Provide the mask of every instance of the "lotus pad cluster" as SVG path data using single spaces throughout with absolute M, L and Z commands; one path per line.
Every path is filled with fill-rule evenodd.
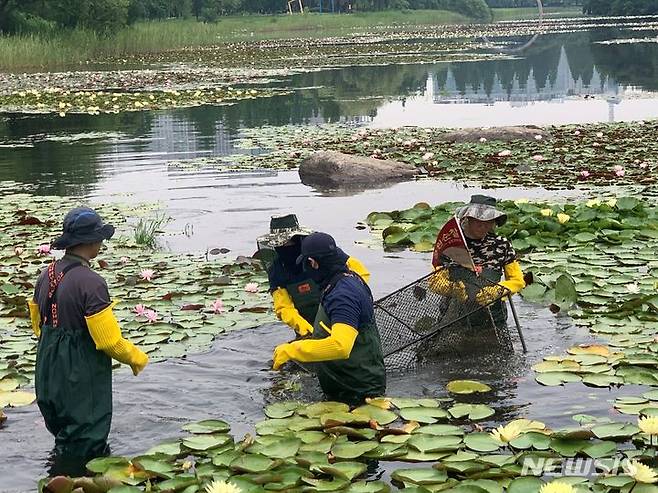
M 595 421 L 582 418 L 580 427 L 552 431 L 540 422 L 520 418 L 488 432 L 472 421 L 476 419 L 454 409 L 465 404 L 443 402 L 433 399 L 377 398 L 356 409 L 334 402 L 305 403 L 286 401 L 268 405 L 265 410 L 267 419 L 256 424 L 256 434 L 237 442 L 228 434 L 229 426 L 221 420 L 207 420 L 183 426 L 190 435 L 161 444 L 130 460 L 119 457 L 95 459 L 87 465 L 92 476 L 78 479 L 60 478 L 42 481 L 41 486 L 49 482 L 49 490 L 56 493 L 78 486 L 85 492 L 104 491 L 135 493 L 146 491 L 261 493 L 266 491 L 313 492 L 388 493 L 392 488 L 387 482 L 373 478 L 376 461 L 390 462 L 391 480 L 395 486 L 411 493 L 447 492 L 452 493 L 579 493 L 654 492 L 658 472 L 646 464 L 655 457 L 658 422 L 639 420 L 638 425 L 604 420 Z M 583 459 L 589 459 L 590 471 L 582 467 Z
M 607 345 L 571 348 L 569 355 L 549 358 L 534 367 L 539 374 L 536 380 L 545 385 L 561 385 L 568 382 L 582 381 L 589 385 L 601 387 L 625 384 L 658 385 L 658 342 L 655 338 L 655 325 L 658 321 L 658 264 L 655 253 L 658 248 L 658 208 L 654 200 L 629 197 L 593 199 L 563 204 L 531 203 L 526 200 L 502 201 L 499 207 L 509 215 L 509 221 L 496 231 L 511 240 L 518 253 L 525 271 L 533 273 L 534 283 L 526 287 L 522 294 L 527 300 L 551 306 L 552 311 L 566 310 L 577 323 L 589 327 L 590 331 L 605 340 Z M 382 236 L 385 248 L 410 247 L 418 251 L 431 251 L 438 230 L 461 204 L 447 203 L 433 208 L 421 202 L 409 210 L 371 213 L 366 221 L 375 233 Z
M 114 309 L 125 336 L 149 354 L 152 361 L 181 356 L 208 347 L 215 336 L 226 331 L 258 326 L 274 320 L 269 308 L 269 295 L 260 285 L 267 280 L 259 262 L 247 257 L 238 257 L 234 262 L 218 256 L 216 261 L 200 255 L 177 255 L 149 250 L 135 245 L 127 215 L 148 214 L 149 209 L 130 206 L 97 206 L 98 210 L 105 220 L 117 226 L 117 233 L 93 265 L 107 281 L 111 295 L 122 302 Z M 47 244 L 61 232 L 62 212 L 77 205 L 73 200 L 56 197 L 37 197 L 27 194 L 7 194 L 0 198 L 0 330 L 0 406 L 29 404 L 34 396 L 15 389 L 32 381 L 36 356 L 36 339 L 31 331 L 26 302 L 33 294 L 35 281 L 40 270 L 53 260 Z

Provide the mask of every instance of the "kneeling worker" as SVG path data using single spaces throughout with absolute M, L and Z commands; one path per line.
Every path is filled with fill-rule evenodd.
M 297 261 L 320 288 L 320 304 L 314 324 L 312 339 L 297 341 L 276 346 L 273 357 L 275 370 L 291 359 L 301 362 L 317 362 L 316 369 L 320 385 L 327 399 L 354 405 L 362 404 L 366 398 L 384 395 L 386 387 L 386 375 L 380 339 L 374 316 L 372 294 L 364 280 L 357 274 L 349 270 L 346 264 L 347 256 L 337 247 L 333 238 L 329 234 L 317 232 L 306 237 L 301 243 L 301 254 Z
M 55 455 L 64 462 L 74 463 L 107 454 L 109 450 L 107 442 L 112 416 L 112 359 L 129 365 L 136 376 L 148 363 L 148 356 L 123 338 L 117 321 L 112 311 L 115 302 L 111 301 L 105 280 L 90 268 L 90 260 L 97 256 L 103 241 L 113 237 L 115 227 L 103 223 L 101 218 L 92 208 L 80 207 L 70 211 L 63 221 L 63 234 L 52 243 L 53 248 L 67 250 L 62 259 L 51 263 L 48 268 L 42 271 L 36 283 L 34 298 L 28 303 L 33 330 L 39 339 L 37 351 L 35 383 L 37 402 L 48 429 L 55 437 Z
M 275 312 L 278 318 L 295 331 L 298 337 L 308 337 L 313 331 L 313 326 L 320 302 L 320 293 L 317 284 L 296 260 L 301 253 L 301 241 L 313 232 L 300 226 L 296 215 L 290 214 L 283 216 L 275 216 L 270 219 L 270 233 L 257 239 L 259 252 L 269 251 L 273 253 L 270 261 L 265 263 L 269 281 Z M 368 283 L 369 273 L 365 267 L 358 259 L 346 256 L 346 264 L 348 269 L 356 273 Z

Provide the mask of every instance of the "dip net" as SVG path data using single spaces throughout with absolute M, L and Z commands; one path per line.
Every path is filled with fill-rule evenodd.
M 443 357 L 513 349 L 511 337 L 506 322 L 506 308 L 497 305 L 510 294 L 507 289 L 460 267 L 451 267 L 436 271 L 376 301 L 374 307 L 375 316 L 380 335 L 386 368 L 390 370 L 403 370 L 418 366 L 429 360 Z M 478 301 L 478 295 L 485 286 L 488 296 Z

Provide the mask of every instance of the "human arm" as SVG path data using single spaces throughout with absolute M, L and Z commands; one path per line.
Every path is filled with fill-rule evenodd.
M 313 326 L 305 319 L 304 319 L 296 308 L 292 299 L 288 292 L 285 288 L 279 287 L 272 292 L 275 313 L 282 322 L 289 326 L 298 334 L 303 337 L 313 332 Z
M 148 363 L 148 356 L 136 347 L 135 345 L 123 338 L 118 322 L 113 312 L 113 308 L 117 302 L 113 302 L 105 308 L 94 314 L 85 317 L 88 329 L 97 349 L 102 351 L 110 357 L 122 363 L 129 365 L 136 377 L 143 370 Z
M 35 300 L 31 299 L 32 300 L 28 300 L 28 305 L 32 329 L 34 333 L 37 337 L 40 337 L 41 329 L 41 317 L 39 307 Z
M 350 355 L 355 341 L 358 335 L 358 331 L 353 327 L 349 325 L 341 323 L 334 323 L 331 328 L 329 337 L 318 339 L 308 339 L 279 345 L 275 349 L 273 357 L 273 369 L 278 370 L 282 365 L 290 360 L 294 360 L 302 362 L 316 362 L 348 359 Z

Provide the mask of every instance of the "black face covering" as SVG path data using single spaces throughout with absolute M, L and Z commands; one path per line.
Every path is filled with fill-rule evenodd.
M 309 276 L 313 280 L 322 288 L 331 280 L 333 276 L 340 272 L 347 272 L 348 270 L 346 264 L 348 256 L 339 250 L 327 255 L 317 257 L 313 257 L 319 263 L 319 269 L 315 269 L 311 267 L 307 259 L 304 265 L 304 270 Z
M 300 246 L 297 242 L 294 245 L 277 247 L 276 252 L 279 258 L 285 267 L 291 270 L 295 270 L 299 267 L 295 262 L 301 251 Z

